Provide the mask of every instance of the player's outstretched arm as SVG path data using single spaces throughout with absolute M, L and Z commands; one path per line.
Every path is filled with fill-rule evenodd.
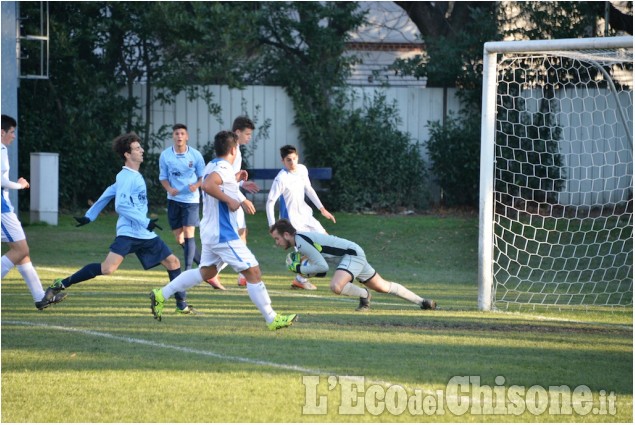
M 101 212 L 116 195 L 116 182 L 105 189 L 105 190 L 99 198 L 87 211 L 83 217 L 73 217 L 80 223 L 76 226 L 79 227 L 96 220 Z

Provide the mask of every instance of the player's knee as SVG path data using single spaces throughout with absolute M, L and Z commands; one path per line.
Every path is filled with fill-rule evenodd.
M 343 286 L 339 282 L 335 282 L 333 280 L 330 284 L 330 288 L 332 292 L 339 295 L 341 293 Z
M 215 266 L 203 266 L 199 268 L 200 270 L 201 275 L 204 281 L 206 281 L 213 278 L 214 277 L 218 274 L 218 272 Z
M 248 282 L 252 283 L 256 282 L 260 282 L 262 280 L 261 271 L 260 269 L 257 265 L 256 267 L 252 267 L 246 270 L 242 271 L 243 276 L 244 275 Z
M 168 270 L 174 270 L 180 268 L 180 263 L 179 258 L 172 254 L 166 259 L 166 263 L 165 265 Z
M 22 241 L 17 242 L 19 243 L 12 244 L 14 245 L 10 247 L 14 250 L 18 262 L 23 260 L 25 258 L 29 257 L 30 254 L 28 245 L 25 240 Z

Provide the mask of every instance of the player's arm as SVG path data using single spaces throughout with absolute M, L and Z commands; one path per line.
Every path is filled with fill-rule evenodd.
M 160 182 L 163 187 L 169 195 L 174 196 L 178 195 L 178 189 L 174 188 L 170 185 L 169 180 L 160 180 Z
M 204 159 L 201 154 L 197 150 L 197 154 L 195 156 L 195 173 L 198 179 L 194 184 L 190 184 L 189 187 L 190 192 L 194 192 L 200 188 L 202 184 L 203 180 L 203 176 L 205 165 Z
M 1 187 L 3 188 L 15 190 L 19 190 L 28 188 L 30 186 L 27 180 L 21 177 L 19 178 L 17 182 L 14 182 L 8 179 L 6 176 L 2 175 L 1 182 Z
M 207 194 L 217 199 L 222 202 L 226 203 L 231 211 L 236 211 L 241 205 L 242 201 L 232 197 L 223 192 L 221 188 L 223 181 L 220 175 L 216 172 L 213 172 L 204 178 L 201 188 Z M 247 200 L 242 193 L 238 192 L 243 201 Z
M 188 185 L 190 192 L 194 192 L 199 189 L 199 188 L 202 184 L 202 177 L 200 177 L 195 183 L 191 184 Z
M 78 227 L 96 220 L 101 212 L 116 195 L 116 182 L 105 189 L 97 201 L 88 209 L 83 217 L 73 217 L 79 222 Z
M 324 207 L 319 198 L 316 192 L 312 186 L 307 176 L 305 179 L 305 193 L 311 201 L 321 213 L 324 217 L 330 220 L 334 223 L 336 223 L 335 217 Z
M 1 153 L 1 160 L 3 167 L 3 171 L 0 177 L 0 186 L 6 189 L 19 190 L 28 188 L 29 184 L 27 180 L 23 178 L 19 178 L 17 182 L 11 181 L 6 174 L 4 168 L 6 164 L 7 168 L 9 163 L 8 155 L 8 151 L 3 145 Z
M 277 177 L 273 182 L 267 197 L 266 206 L 266 211 L 269 228 L 274 224 L 276 220 L 275 213 L 275 205 L 280 196 L 282 192 L 282 185 L 279 179 Z
M 307 260 L 297 267 L 297 272 L 308 277 L 324 277 L 329 268 L 328 264 L 325 259 L 315 246 L 297 234 L 296 235 L 296 247 L 298 251 L 302 256 L 306 256 Z

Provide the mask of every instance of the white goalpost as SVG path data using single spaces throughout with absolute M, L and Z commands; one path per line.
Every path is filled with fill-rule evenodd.
M 479 274 L 478 309 L 485 310 L 546 306 L 551 307 L 625 307 L 633 304 L 633 39 L 629 36 L 583 39 L 491 42 L 484 45 L 479 214 Z

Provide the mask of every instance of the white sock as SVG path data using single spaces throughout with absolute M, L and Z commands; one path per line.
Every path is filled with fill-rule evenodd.
M 254 284 L 247 282 L 247 291 L 251 300 L 261 313 L 265 319 L 266 323 L 269 324 L 276 318 L 276 314 L 271 305 L 271 301 L 265 285 L 262 281 Z
M 1 277 L 4 278 L 7 273 L 14 267 L 14 265 L 9 258 L 5 255 L 1 257 Z
M 18 271 L 19 271 L 26 283 L 33 298 L 35 302 L 41 301 L 44 296 L 44 291 L 40 280 L 38 275 L 31 262 L 16 266 Z
M 397 296 L 403 299 L 411 302 L 415 304 L 419 305 L 423 302 L 423 298 L 417 295 L 400 284 L 395 282 L 389 282 L 390 286 L 389 293 Z
M 299 274 L 296 275 L 296 280 L 301 283 L 304 283 L 308 282 L 308 279 L 303 276 Z
M 369 293 L 367 289 L 359 287 L 350 282 L 345 285 L 340 293 L 340 295 L 342 295 L 361 298 L 365 298 L 367 297 Z
M 202 282 L 202 276 L 199 267 L 195 269 L 191 269 L 183 272 L 169 283 L 162 288 L 162 293 L 166 301 L 177 292 L 186 290 L 193 287 Z

